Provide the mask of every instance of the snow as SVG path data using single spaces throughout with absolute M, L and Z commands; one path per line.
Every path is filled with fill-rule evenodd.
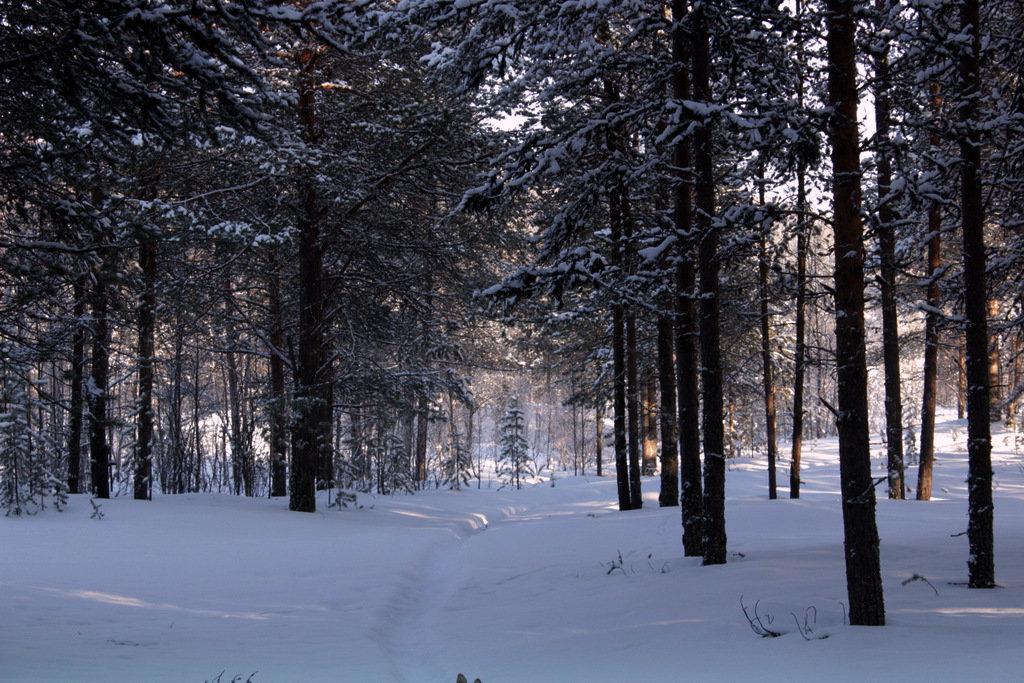
M 883 628 L 845 626 L 846 600 L 835 440 L 805 444 L 802 499 L 767 500 L 765 462 L 759 458 L 730 459 L 727 486 L 728 565 L 707 567 L 681 554 L 679 508 L 657 508 L 657 478 L 644 478 L 644 510 L 617 512 L 614 478 L 560 476 L 517 491 L 493 487 L 392 497 L 359 496 L 362 509 L 327 510 L 324 497 L 316 514 L 289 513 L 286 501 L 210 495 L 159 496 L 149 503 L 122 498 L 100 502 L 103 519 L 93 519 L 88 496 L 73 496 L 65 513 L 50 509 L 33 518 L 0 518 L 0 681 L 208 681 L 216 678 L 261 681 L 453 681 L 459 671 L 488 683 L 507 681 L 741 680 L 1015 680 L 1022 660 L 1019 630 L 1024 615 L 1024 468 L 1010 432 L 997 431 L 993 441 L 997 590 L 966 589 L 966 473 L 965 422 L 940 423 L 932 502 L 878 500 L 888 625 Z M 754 611 L 782 637 L 758 638 L 742 613 L 740 599 L 753 617 Z M 873 469 L 884 476 L 884 449 L 874 443 Z

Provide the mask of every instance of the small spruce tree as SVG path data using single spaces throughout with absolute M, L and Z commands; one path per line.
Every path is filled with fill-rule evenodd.
M 497 474 L 506 484 L 514 484 L 517 489 L 521 488 L 523 478 L 534 475 L 533 464 L 529 456 L 529 446 L 526 436 L 526 429 L 524 413 L 519 406 L 517 397 L 513 396 L 510 400 L 508 409 L 503 417 L 500 428 L 500 451 L 497 463 Z

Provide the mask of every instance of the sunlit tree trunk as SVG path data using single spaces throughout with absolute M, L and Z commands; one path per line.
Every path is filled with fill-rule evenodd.
M 861 216 L 859 141 L 857 122 L 858 103 L 854 9 L 858 3 L 853 0 L 827 0 L 828 95 L 832 113 L 829 129 L 832 144 L 833 190 L 833 220 L 835 265 L 836 345 L 838 391 L 837 426 L 838 430 L 847 584 L 851 625 L 882 625 L 886 621 L 880 567 L 879 540 L 875 518 L 875 493 L 871 471 L 864 327 L 864 255 Z
M 929 205 L 927 216 L 927 255 L 926 267 L 928 275 L 928 283 L 926 288 L 925 341 L 922 376 L 922 406 L 920 436 L 918 477 L 916 499 L 922 501 L 930 500 L 931 495 L 934 460 L 934 435 L 937 392 L 940 303 L 939 283 L 941 262 L 941 203 L 934 199 Z M 939 109 L 939 94 L 937 85 L 932 87 L 932 108 L 937 120 Z M 935 131 L 930 138 L 933 149 L 938 149 L 939 135 Z
M 643 457 L 642 474 L 649 476 L 654 475 L 657 470 L 658 459 L 659 429 L 658 410 L 657 405 L 659 390 L 659 384 L 658 375 L 653 364 L 645 364 L 644 369 L 641 373 L 642 404 L 641 408 L 642 426 L 642 451 Z
M 989 331 L 988 356 L 988 369 L 990 378 L 989 411 L 990 422 L 1000 422 L 1002 415 L 1002 390 L 1000 338 L 999 332 L 990 327 Z M 999 301 L 992 297 L 988 304 L 988 319 L 995 320 L 1000 318 Z

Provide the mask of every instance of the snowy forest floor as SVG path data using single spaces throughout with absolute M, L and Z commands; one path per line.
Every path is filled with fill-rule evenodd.
M 358 681 L 454 682 L 459 671 L 488 683 L 556 681 L 711 680 L 1019 680 L 1024 654 L 1024 458 L 1014 447 L 1012 432 L 994 436 L 996 573 L 1000 589 L 966 589 L 966 423 L 949 420 L 939 426 L 932 502 L 879 500 L 878 513 L 888 624 L 885 628 L 847 627 L 836 442 L 807 443 L 802 498 L 768 501 L 764 459 L 730 460 L 727 481 L 728 564 L 711 568 L 681 554 L 679 508 L 657 508 L 657 478 L 644 479 L 644 510 L 616 512 L 614 478 L 568 477 L 516 490 L 432 491 L 392 497 L 360 496 L 361 509 L 326 510 L 310 515 L 288 512 L 287 501 L 212 495 L 158 496 L 151 503 L 119 498 L 102 502 L 103 519 L 93 519 L 88 496 L 74 496 L 63 514 L 49 509 L 36 517 L 0 519 L 0 681 Z M 782 637 L 759 638 L 741 611 L 741 599 L 749 611 Z M 876 444 L 875 470 L 884 475 L 882 449 Z

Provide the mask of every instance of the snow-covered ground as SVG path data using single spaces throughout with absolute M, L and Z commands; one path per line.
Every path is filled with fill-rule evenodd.
M 1005 431 L 994 438 L 997 590 L 966 589 L 966 425 L 953 421 L 941 425 L 932 502 L 878 500 L 888 626 L 847 627 L 835 442 L 806 445 L 803 498 L 767 501 L 765 462 L 747 459 L 731 462 L 727 478 L 730 563 L 710 568 L 681 555 L 679 508 L 657 508 L 657 479 L 644 480 L 645 509 L 626 513 L 616 512 L 614 480 L 568 477 L 518 490 L 434 491 L 390 498 L 361 496 L 362 510 L 327 510 L 311 515 L 288 512 L 286 501 L 209 495 L 161 496 L 149 503 L 118 499 L 102 502 L 103 519 L 92 519 L 89 498 L 75 495 L 64 513 L 49 510 L 34 518 L 0 519 L 0 681 L 19 681 L 395 681 L 454 682 L 459 671 L 488 683 L 539 681 L 736 680 L 1019 680 L 1024 662 L 1024 458 Z M 783 636 L 762 639 L 753 633 L 741 608 L 745 606 Z

